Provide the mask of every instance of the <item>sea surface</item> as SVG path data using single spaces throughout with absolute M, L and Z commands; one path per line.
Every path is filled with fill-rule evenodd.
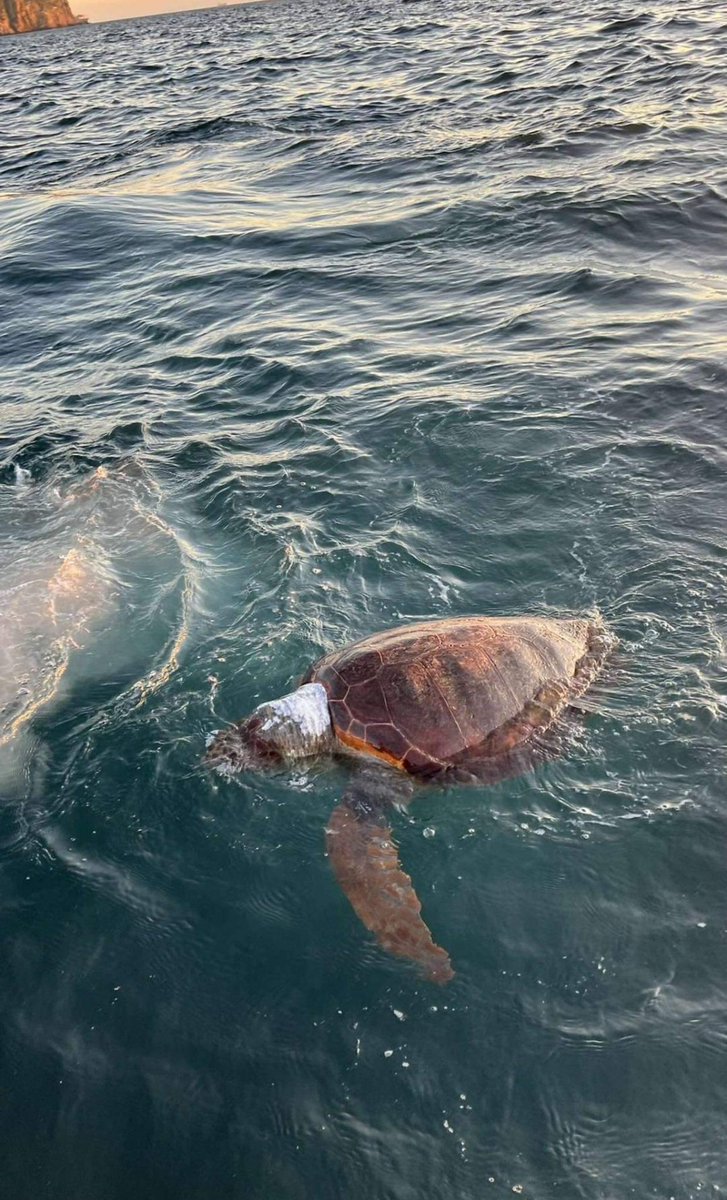
M 727 97 L 725 8 L 717 3 L 501 3 L 299 0 L 216 9 L 1 39 L 0 304 L 2 311 L 0 489 L 0 1173 L 3 1200 L 376 1200 L 699 1200 L 727 1192 Z M 377 948 L 337 887 L 324 853 L 324 827 L 347 782 L 341 766 L 224 781 L 200 765 L 209 732 L 295 685 L 315 657 L 358 636 L 416 618 L 480 614 L 599 612 L 621 641 L 566 755 L 531 774 L 488 789 L 425 791 L 392 825 L 436 940 L 450 952 L 457 977 L 440 988 Z

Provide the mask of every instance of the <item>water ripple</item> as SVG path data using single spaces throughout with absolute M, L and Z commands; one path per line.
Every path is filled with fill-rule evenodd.
M 466 0 L 448 6 L 285 0 L 1 39 L 0 296 L 4 314 L 3 428 L 0 432 L 0 648 L 12 694 L 0 700 L 0 899 L 5 929 L 5 1189 L 19 1200 L 51 1188 L 60 1195 L 482 1197 L 689 1198 L 724 1187 L 725 1049 L 724 728 L 727 715 L 725 257 L 724 14 L 710 2 L 679 11 L 611 4 L 595 13 L 519 0 L 492 9 Z M 419 616 L 599 610 L 621 641 L 558 762 L 493 789 L 424 793 L 393 827 L 431 926 L 459 972 L 444 994 L 384 957 L 356 924 L 327 867 L 322 832 L 346 782 L 339 767 L 220 783 L 199 766 L 207 733 L 295 684 L 315 656 L 364 633 Z

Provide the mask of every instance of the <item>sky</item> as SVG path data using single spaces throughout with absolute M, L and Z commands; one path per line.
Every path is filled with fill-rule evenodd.
M 211 7 L 216 0 L 70 0 L 70 7 L 74 13 L 85 15 L 93 22 L 189 9 Z M 235 4 L 242 0 L 234 0 Z

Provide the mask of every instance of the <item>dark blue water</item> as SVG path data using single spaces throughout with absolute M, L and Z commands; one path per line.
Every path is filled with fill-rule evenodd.
M 0 42 L 2 394 L 0 445 L 0 839 L 0 1162 L 7 1200 L 303 1200 L 500 1200 L 515 1193 L 538 1200 L 687 1200 L 727 1189 L 727 821 L 724 748 L 727 707 L 727 162 L 724 10 L 717 3 L 667 6 L 422 3 L 366 2 L 233 7 L 17 38 Z M 335 884 L 324 855 L 323 828 L 346 783 L 341 769 L 221 782 L 199 767 L 207 733 L 295 683 L 318 653 L 403 619 L 469 613 L 573 613 L 599 609 L 621 642 L 567 758 L 491 789 L 425 794 L 395 821 L 396 836 L 436 939 L 449 950 L 458 975 L 443 989 L 374 946 Z

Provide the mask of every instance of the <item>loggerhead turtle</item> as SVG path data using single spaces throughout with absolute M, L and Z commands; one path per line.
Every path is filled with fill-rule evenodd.
M 242 722 L 212 736 L 205 762 L 223 773 L 281 765 L 297 759 L 326 754 L 346 756 L 355 769 L 341 802 L 331 815 L 327 830 L 327 849 L 334 873 L 360 919 L 387 951 L 416 963 L 427 977 L 443 984 L 454 976 L 448 954 L 433 941 L 411 881 L 401 867 L 388 823 L 387 809 L 411 798 L 415 783 L 489 783 L 527 770 L 555 748 L 555 721 L 596 676 L 614 640 L 598 620 L 530 617 L 479 617 L 433 620 L 375 634 L 328 654 L 313 665 L 295 692 L 259 706 Z

